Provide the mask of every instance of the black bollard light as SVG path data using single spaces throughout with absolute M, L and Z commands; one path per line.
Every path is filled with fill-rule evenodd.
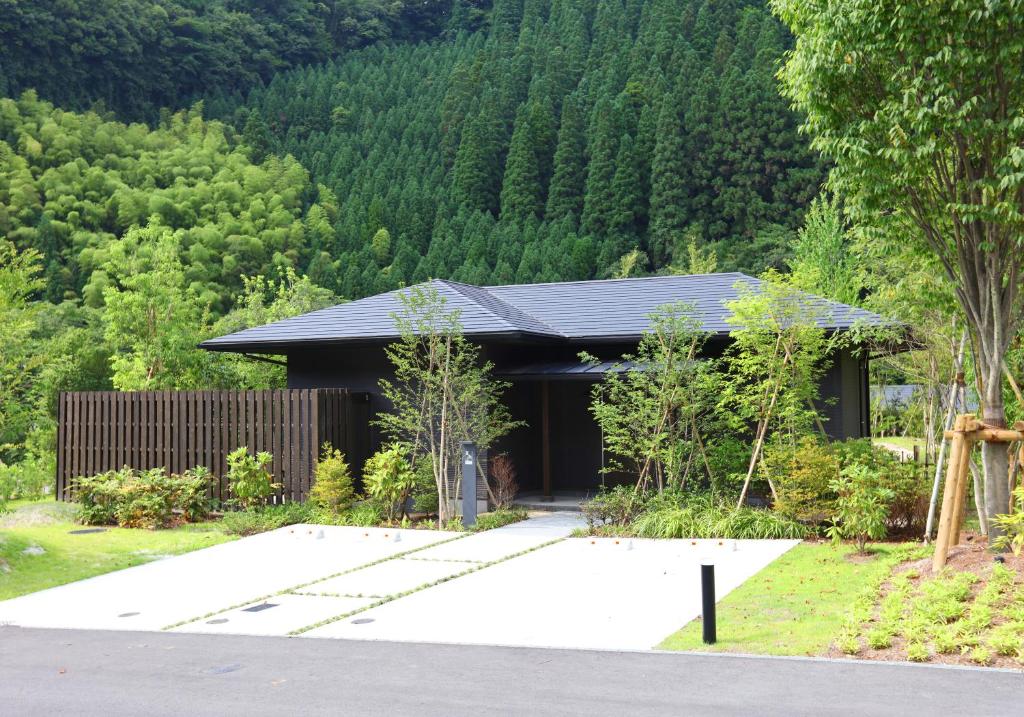
M 477 448 L 474 442 L 461 442 L 462 459 L 461 463 L 462 477 L 462 490 L 463 504 L 462 515 L 464 527 L 468 528 L 476 525 L 477 513 L 476 476 L 477 470 Z
M 713 644 L 717 641 L 716 618 L 714 564 L 701 564 L 702 609 L 703 639 L 704 644 Z

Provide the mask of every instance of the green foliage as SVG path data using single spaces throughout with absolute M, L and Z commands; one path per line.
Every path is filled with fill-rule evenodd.
M 716 246 L 724 269 L 759 273 L 769 264 L 782 269 L 792 237 L 826 173 L 796 131 L 800 119 L 778 94 L 773 71 L 790 42 L 782 27 L 761 5 L 745 0 L 708 10 L 706 0 L 640 0 L 626 13 L 617 4 L 572 2 L 541 2 L 531 12 L 498 10 L 499 26 L 429 44 L 377 46 L 350 53 L 332 63 L 280 73 L 245 93 L 220 92 L 206 98 L 207 110 L 243 130 L 257 114 L 266 125 L 272 152 L 292 155 L 339 198 L 336 230 L 324 249 L 337 283 L 320 282 L 340 295 L 357 297 L 438 277 L 483 284 L 587 279 L 610 274 L 618 258 L 635 246 L 646 254 L 655 272 L 680 261 L 689 231 L 701 246 Z M 393 242 L 383 273 L 366 269 L 379 261 L 370 239 L 385 226 Z M 349 110 L 341 125 L 331 117 L 338 106 Z
M 81 507 L 81 520 L 87 524 L 116 524 L 122 527 L 155 529 L 168 526 L 178 511 L 185 521 L 193 521 L 206 516 L 209 507 L 207 496 L 210 481 L 209 472 L 201 466 L 179 475 L 175 474 L 168 475 L 163 468 L 138 471 L 128 468 L 90 476 L 77 477 L 72 484 L 72 495 Z
M 623 526 L 628 524 L 641 513 L 645 505 L 644 497 L 630 486 L 619 485 L 609 489 L 603 489 L 593 498 L 581 505 L 581 510 L 592 533 L 596 527 L 607 524 Z
M 309 493 L 308 500 L 311 507 L 334 515 L 338 515 L 348 510 L 355 501 L 355 493 L 351 471 L 343 453 L 326 442 L 322 447 L 321 454 L 315 470 L 314 481 Z
M 782 276 L 770 272 L 757 289 L 742 281 L 737 284 L 738 298 L 726 305 L 731 313 L 727 320 L 734 328 L 730 334 L 733 341 L 724 357 L 728 376 L 719 406 L 733 416 L 737 428 L 752 424 L 765 427 L 765 438 L 786 436 L 791 440 L 814 429 L 818 414 L 813 402 L 818 398 L 820 380 L 836 340 L 828 336 L 816 323 L 821 310 L 815 307 L 813 299 L 787 284 Z
M 201 119 L 201 108 L 166 116 L 157 128 L 117 123 L 93 112 L 78 114 L 59 110 L 28 92 L 16 100 L 0 98 L 0 231 L 21 249 L 36 248 L 40 253 L 46 281 L 45 297 L 53 302 L 73 297 L 100 307 L 106 287 L 119 284 L 126 276 L 148 269 L 144 250 L 135 256 L 137 241 L 117 242 L 134 226 L 161 227 L 177 241 L 182 272 L 190 290 L 219 315 L 228 308 L 245 275 L 271 275 L 288 267 L 303 269 L 317 228 L 303 221 L 303 210 L 311 186 L 305 170 L 293 159 L 272 157 L 255 166 L 228 126 Z M 308 210 L 314 219 L 324 208 L 319 202 Z
M 43 358 L 39 353 L 33 334 L 37 327 L 42 306 L 31 302 L 33 294 L 45 285 L 41 277 L 40 254 L 34 250 L 18 251 L 12 243 L 0 238 L 0 345 L 3 349 L 0 353 L 0 457 L 4 452 L 5 444 L 16 441 L 25 430 L 30 415 L 26 409 L 26 400 L 31 388 L 31 381 L 43 363 Z
M 120 286 L 107 286 L 103 292 L 105 308 L 103 314 L 104 336 L 112 351 L 111 365 L 113 386 L 121 391 L 203 386 L 211 383 L 205 375 L 209 366 L 205 353 L 196 347 L 196 335 L 203 336 L 208 332 L 207 316 L 199 296 L 186 285 L 183 268 L 178 258 L 180 248 L 167 229 L 151 224 L 145 229 L 131 229 L 116 250 L 119 255 L 125 246 L 133 246 L 138 253 L 122 257 L 129 261 L 142 263 L 146 267 L 124 276 Z
M 263 505 L 282 485 L 273 482 L 273 478 L 267 467 L 274 459 L 269 452 L 259 452 L 254 456 L 250 455 L 246 446 L 241 446 L 228 454 L 226 459 L 228 466 L 227 480 L 234 502 L 244 509 Z
M 502 527 L 506 525 L 524 520 L 528 517 L 525 509 L 517 508 L 512 509 L 496 509 L 493 511 L 481 514 L 477 517 L 477 521 L 472 530 L 479 532 Z
M 35 458 L 28 458 L 18 463 L 9 465 L 0 463 L 0 502 L 11 499 L 28 499 L 41 497 L 52 491 L 53 486 L 54 474 L 52 467 L 48 462 Z
M 99 102 L 133 119 L 152 119 L 163 106 L 179 106 L 214 88 L 229 92 L 241 91 L 270 79 L 279 69 L 320 63 L 353 48 L 384 40 L 418 40 L 432 37 L 447 27 L 454 31 L 474 28 L 473 13 L 449 21 L 450 2 L 428 3 L 332 0 L 268 3 L 251 0 L 204 0 L 201 4 L 184 0 L 101 0 L 71 4 L 51 0 L 35 0 L 30 3 L 7 3 L 0 14 L 0 61 L 7 90 L 14 92 L 33 86 L 48 98 L 76 109 Z
M 638 537 L 711 539 L 716 538 L 743 539 L 773 539 L 804 538 L 808 531 L 803 525 L 763 509 L 747 507 L 734 508 L 707 495 L 698 494 L 687 496 L 675 505 L 655 505 L 632 522 L 631 532 Z
M 638 491 L 645 492 L 653 486 L 660 492 L 667 486 L 685 484 L 696 453 L 703 452 L 700 436 L 702 417 L 714 400 L 716 379 L 710 360 L 697 360 L 706 339 L 688 306 L 669 304 L 650 316 L 650 328 L 645 331 L 635 354 L 624 355 L 621 362 L 605 372 L 603 380 L 594 385 L 590 409 L 600 427 L 609 460 L 604 473 L 625 472 L 635 477 Z M 599 359 L 584 353 L 582 359 L 598 365 Z
M 1024 549 L 1024 485 L 1016 487 L 1012 494 L 1015 505 L 1015 510 L 1009 514 L 997 515 L 991 519 L 1002 529 L 1003 533 L 994 543 L 992 547 L 1003 550 L 1009 549 L 1018 557 Z
M 646 499 L 628 487 L 620 486 L 602 493 L 582 506 L 590 534 L 631 536 L 648 538 L 737 539 L 776 539 L 805 537 L 808 531 L 803 525 L 766 510 L 746 507 L 736 509 L 706 493 L 683 492 L 674 489 Z
M 221 518 L 219 525 L 222 531 L 229 535 L 247 536 L 276 529 L 290 525 L 308 522 L 310 518 L 310 510 L 305 504 L 290 502 L 278 505 L 253 506 L 239 511 L 228 512 Z
M 866 544 L 869 539 L 879 540 L 885 537 L 888 503 L 893 497 L 893 492 L 889 489 L 878 485 L 874 474 L 868 466 L 854 464 L 844 469 L 841 475 L 830 483 L 830 489 L 837 494 L 836 504 L 836 513 L 833 517 L 833 525 L 828 528 L 827 534 L 836 544 L 845 538 L 854 540 L 859 553 L 865 553 Z
M 384 513 L 380 505 L 374 501 L 363 501 L 353 506 L 346 515 L 345 520 L 346 524 L 361 527 L 371 527 L 380 524 L 384 518 Z
M 807 114 L 804 127 L 816 148 L 834 163 L 829 184 L 846 201 L 851 217 L 874 244 L 912 246 L 944 272 L 970 330 L 972 355 L 978 378 L 983 419 L 1001 425 L 1005 419 L 1003 375 L 1008 353 L 1020 330 L 1024 299 L 1019 278 L 1024 268 L 1024 75 L 1019 70 L 1024 54 L 1024 37 L 1019 24 L 1024 5 L 1020 0 L 992 3 L 916 3 L 899 7 L 867 0 L 810 3 L 799 0 L 773 0 L 773 8 L 798 37 L 782 71 L 783 89 L 795 107 Z M 987 443 L 982 447 L 987 507 L 993 516 L 1008 505 L 1007 455 L 1001 446 Z M 999 524 L 989 523 L 989 540 L 999 537 Z
M 367 496 L 381 506 L 385 520 L 392 522 L 405 514 L 407 501 L 416 486 L 416 476 L 405 457 L 406 452 L 401 444 L 394 444 L 381 449 L 366 461 L 363 472 L 363 485 Z
M 778 498 L 773 508 L 780 514 L 792 519 L 813 524 L 821 523 L 832 515 L 836 496 L 829 486 L 839 477 L 840 463 L 831 447 L 815 437 L 803 436 L 794 446 L 787 443 L 776 443 L 766 448 L 762 469 L 766 477 L 774 482 Z
M 812 202 L 793 247 L 793 258 L 790 262 L 794 285 L 813 294 L 851 305 L 859 305 L 864 282 L 859 262 L 852 252 L 853 241 L 842 216 L 838 199 L 822 196 Z

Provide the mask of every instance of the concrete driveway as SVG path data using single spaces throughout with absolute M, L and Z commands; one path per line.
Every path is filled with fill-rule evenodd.
M 793 546 L 797 541 L 722 541 L 593 539 L 567 537 L 582 521 L 576 514 L 552 513 L 491 531 L 471 534 L 374 528 L 294 526 L 6 601 L 0 603 L 0 623 L 25 627 L 168 631 L 174 632 L 489 644 L 532 647 L 647 649 L 700 614 L 699 564 L 709 560 L 716 564 L 719 599 Z

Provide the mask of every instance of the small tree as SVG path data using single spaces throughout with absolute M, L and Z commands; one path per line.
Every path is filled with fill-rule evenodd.
M 836 514 L 833 518 L 833 525 L 827 529 L 827 535 L 837 544 L 844 538 L 854 540 L 859 553 L 865 553 L 868 539 L 879 540 L 885 537 L 887 530 L 887 520 L 890 502 L 894 496 L 893 491 L 878 484 L 878 480 L 869 466 L 858 464 L 854 464 L 843 470 L 840 476 L 830 484 L 830 489 L 838 495 L 836 502 Z
M 464 339 L 458 311 L 448 311 L 445 299 L 433 286 L 415 286 L 398 294 L 403 308 L 392 316 L 401 338 L 385 349 L 395 371 L 395 380 L 381 379 L 381 393 L 393 405 L 393 411 L 380 413 L 374 421 L 390 439 L 409 447 L 414 469 L 418 460 L 429 460 L 437 489 L 439 522 L 443 524 L 450 520 L 454 501 L 460 493 L 461 477 L 458 467 L 461 441 L 474 441 L 480 450 L 486 450 L 499 438 L 524 422 L 512 420 L 500 397 L 509 384 L 491 378 L 492 364 L 481 360 L 479 347 Z
M 351 471 L 343 453 L 339 450 L 332 447 L 330 443 L 325 442 L 322 447 L 322 453 L 315 470 L 315 479 L 309 493 L 309 503 L 313 506 L 337 515 L 347 510 L 354 503 L 355 495 Z
M 593 387 L 591 411 L 601 429 L 606 450 L 610 459 L 603 472 L 625 471 L 636 476 L 636 489 L 645 493 L 652 483 L 660 493 L 668 483 L 683 484 L 693 462 L 694 451 L 698 449 L 710 477 L 697 419 L 707 399 L 713 375 L 707 362 L 697 360 L 706 338 L 688 305 L 676 304 L 662 307 L 650 317 L 650 329 L 643 334 L 636 354 L 627 354 L 605 374 L 604 380 Z M 597 364 L 600 360 L 584 352 L 581 359 Z
M 824 428 L 814 404 L 827 355 L 839 344 L 836 336 L 829 337 L 816 321 L 820 312 L 811 297 L 782 283 L 778 276 L 770 273 L 757 287 L 741 281 L 737 286 L 739 298 L 728 303 L 729 323 L 736 327 L 730 334 L 734 341 L 724 357 L 728 375 L 719 405 L 722 411 L 731 415 L 736 429 L 743 430 L 752 425 L 756 427 L 751 454 L 738 505 L 743 505 L 754 471 L 761 462 L 764 445 L 769 437 L 785 437 L 795 447 L 797 437 L 816 426 L 824 435 Z M 776 499 L 774 483 L 769 483 Z

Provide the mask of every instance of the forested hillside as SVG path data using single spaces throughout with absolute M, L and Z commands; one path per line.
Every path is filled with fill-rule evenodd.
M 382 40 L 412 41 L 432 38 L 450 26 L 449 0 L 175 0 L 3 0 L 0 11 L 0 95 L 13 96 L 28 88 L 67 109 L 84 109 L 97 101 L 128 119 L 155 119 L 161 107 L 181 108 L 212 88 L 241 89 L 269 79 L 274 72 L 292 67 L 321 62 L 347 50 Z M 482 21 L 484 11 L 471 4 L 455 15 L 459 27 L 473 27 Z
M 41 296 L 53 302 L 81 298 L 88 306 L 102 306 L 104 289 L 133 269 L 117 256 L 118 241 L 131 227 L 152 224 L 167 228 L 177 238 L 188 281 L 216 314 L 229 307 L 245 275 L 267 274 L 287 268 L 302 270 L 308 261 L 308 246 L 321 235 L 330 235 L 333 199 L 318 205 L 306 171 L 291 157 L 268 156 L 259 164 L 250 161 L 248 151 L 233 140 L 231 129 L 202 119 L 198 110 L 171 115 L 154 130 L 140 124 L 127 125 L 95 115 L 61 111 L 27 93 L 17 100 L 0 99 L 0 233 L 20 248 L 40 251 L 46 285 Z
M 782 263 L 807 203 L 817 194 L 825 172 L 796 130 L 798 120 L 778 95 L 774 75 L 789 38 L 779 23 L 758 3 L 716 0 L 525 0 L 499 0 L 488 29 L 429 44 L 373 47 L 319 67 L 277 74 L 265 89 L 208 99 L 207 111 L 234 122 L 257 153 L 291 154 L 337 197 L 340 212 L 332 243 L 321 245 L 308 268 L 311 278 L 347 296 L 358 296 L 437 276 L 484 284 L 591 278 L 620 272 L 620 258 L 638 248 L 645 255 L 632 264 L 634 273 L 681 265 L 689 237 L 716 247 L 720 268 L 753 271 Z

